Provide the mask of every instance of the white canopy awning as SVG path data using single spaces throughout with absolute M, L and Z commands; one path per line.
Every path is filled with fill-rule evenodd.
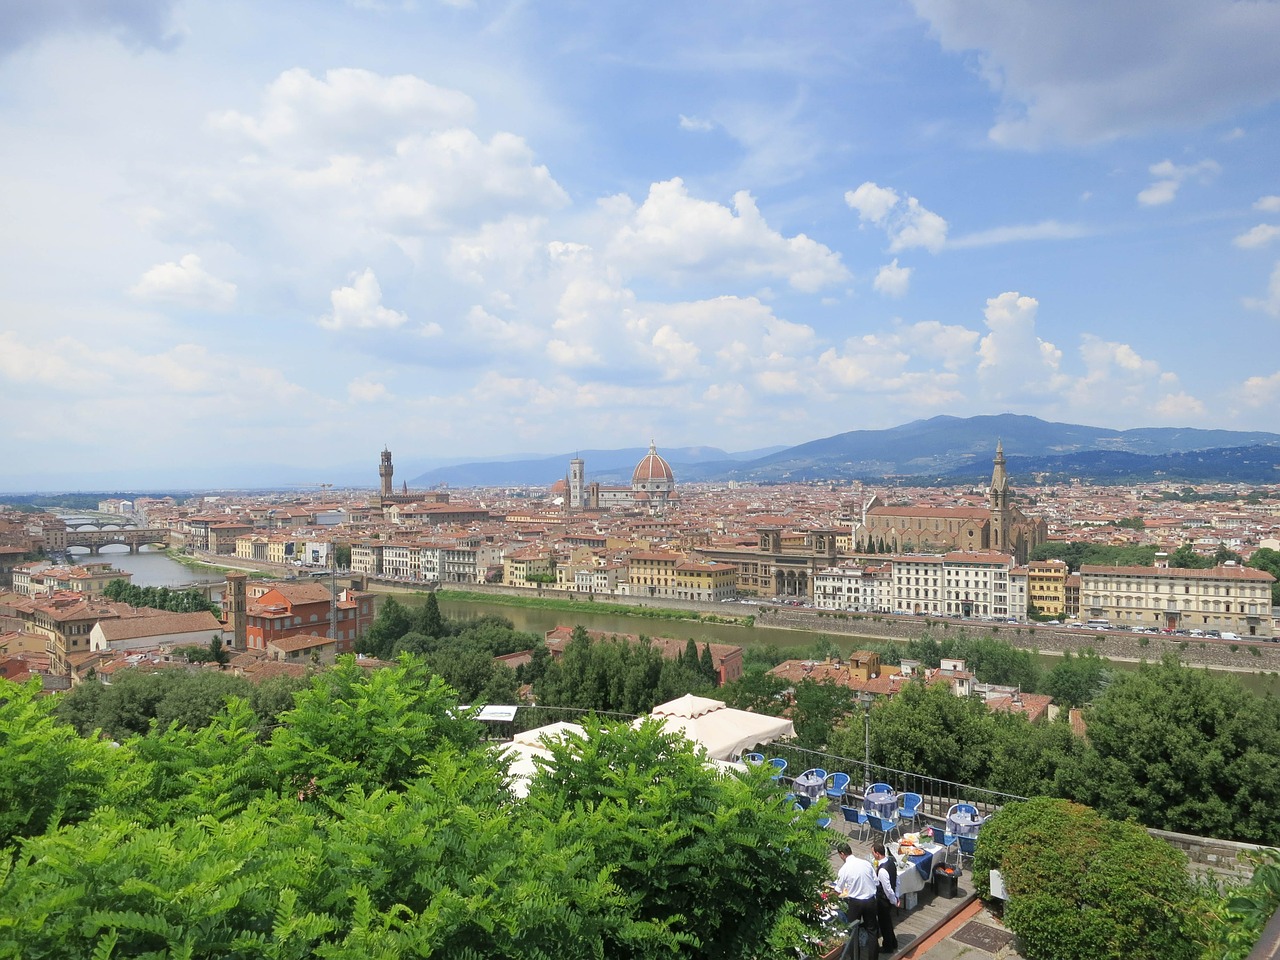
M 789 720 L 728 707 L 721 701 L 689 694 L 654 708 L 649 716 L 661 719 L 666 730 L 682 733 L 689 739 L 703 746 L 711 759 L 735 760 L 743 750 L 753 746 L 795 736 L 794 724 Z M 646 718 L 639 718 L 634 724 L 639 725 Z
M 582 726 L 571 722 L 560 721 L 516 734 L 511 742 L 502 744 L 498 747 L 507 763 L 508 771 L 512 779 L 512 792 L 518 797 L 527 796 L 529 783 L 540 767 L 534 762 L 537 757 L 549 762 L 553 756 L 545 747 L 545 741 L 558 740 L 570 733 L 585 736 L 586 732 Z

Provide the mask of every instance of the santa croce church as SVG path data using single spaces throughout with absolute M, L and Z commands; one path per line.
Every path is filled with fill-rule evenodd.
M 1027 517 L 1014 502 L 1014 494 L 1008 480 L 1002 444 L 998 443 L 986 506 L 905 506 L 899 507 L 885 506 L 876 495 L 863 505 L 853 528 L 854 552 L 935 554 L 958 550 L 989 550 L 1012 555 L 1018 563 L 1026 563 L 1030 552 L 1047 539 L 1047 528 L 1043 519 Z

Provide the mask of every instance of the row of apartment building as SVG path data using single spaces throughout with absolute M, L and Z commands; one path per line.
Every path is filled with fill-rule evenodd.
M 1171 568 L 1164 564 L 1153 567 L 1084 566 L 1074 575 L 1063 561 L 1035 561 L 1020 567 L 1010 556 L 989 552 L 959 552 L 932 556 L 888 557 L 878 564 L 848 562 L 826 569 L 815 577 L 814 604 L 821 609 L 871 613 L 898 613 L 1025 620 L 1031 604 L 1045 617 L 1089 620 L 1132 629 L 1211 630 L 1268 638 L 1275 636 L 1271 602 L 1272 574 L 1232 563 L 1206 569 Z

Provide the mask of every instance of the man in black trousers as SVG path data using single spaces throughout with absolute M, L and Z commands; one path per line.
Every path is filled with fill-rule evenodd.
M 875 869 L 876 883 L 876 910 L 882 950 L 888 955 L 897 951 L 898 945 L 892 922 L 892 911 L 899 903 L 896 890 L 897 882 L 897 868 L 894 859 L 888 856 L 883 842 L 875 842 L 871 848 L 876 861 Z

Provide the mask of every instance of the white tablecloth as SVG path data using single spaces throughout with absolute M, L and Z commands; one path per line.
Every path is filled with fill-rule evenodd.
M 826 781 L 815 774 L 809 774 L 795 778 L 792 785 L 794 793 L 805 795 L 812 799 L 816 799 L 823 793 Z
M 916 893 L 924 889 L 927 879 L 918 868 L 916 860 L 907 860 L 903 866 L 903 858 L 898 856 L 899 843 L 889 843 L 888 850 L 898 865 L 898 886 L 897 890 L 899 898 L 903 898 L 908 894 Z M 931 858 L 928 868 L 929 877 L 931 877 L 933 869 L 942 864 L 947 849 L 939 843 L 922 843 L 921 847 Z
M 864 799 L 864 811 L 888 819 L 895 819 L 898 806 L 898 797 L 897 793 L 874 792 L 866 795 Z

